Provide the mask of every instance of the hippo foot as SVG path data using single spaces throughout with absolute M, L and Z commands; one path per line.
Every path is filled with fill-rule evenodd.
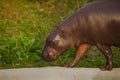
M 108 66 L 101 67 L 99 68 L 103 71 L 111 71 L 112 69 L 112 67 L 111 67 L 107 65 Z
M 63 66 L 66 67 L 70 68 L 74 67 L 73 63 L 70 63 Z

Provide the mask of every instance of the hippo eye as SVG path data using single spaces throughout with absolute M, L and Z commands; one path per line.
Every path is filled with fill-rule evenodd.
M 56 46 L 58 44 L 59 40 L 53 40 L 53 42 Z
M 52 40 L 54 41 L 50 41 L 50 46 L 51 46 L 55 47 L 58 43 L 58 40 Z
M 51 40 L 49 43 L 49 46 L 53 46 L 54 44 L 53 40 L 52 42 Z

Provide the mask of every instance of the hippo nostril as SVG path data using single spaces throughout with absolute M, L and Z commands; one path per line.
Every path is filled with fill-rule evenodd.
M 53 53 L 51 51 L 49 54 L 50 57 L 54 57 Z

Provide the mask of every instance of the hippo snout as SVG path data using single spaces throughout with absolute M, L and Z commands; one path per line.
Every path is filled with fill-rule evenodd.
M 44 50 L 42 54 L 42 58 L 46 61 L 51 62 L 49 61 L 54 61 L 57 57 L 57 55 L 51 50 Z
M 48 53 L 44 53 L 43 52 L 42 57 L 45 61 L 54 61 L 55 60 L 53 56 L 52 57 L 50 52 L 50 54 Z

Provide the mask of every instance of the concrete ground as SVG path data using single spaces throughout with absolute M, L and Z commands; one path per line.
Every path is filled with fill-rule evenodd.
M 55 67 L 45 67 L 43 68 L 29 68 L 13 69 L 6 69 L 0 70 L 0 80 L 120 80 L 120 68 L 115 68 L 111 71 L 102 71 L 98 69 L 100 68 L 71 68 Z

